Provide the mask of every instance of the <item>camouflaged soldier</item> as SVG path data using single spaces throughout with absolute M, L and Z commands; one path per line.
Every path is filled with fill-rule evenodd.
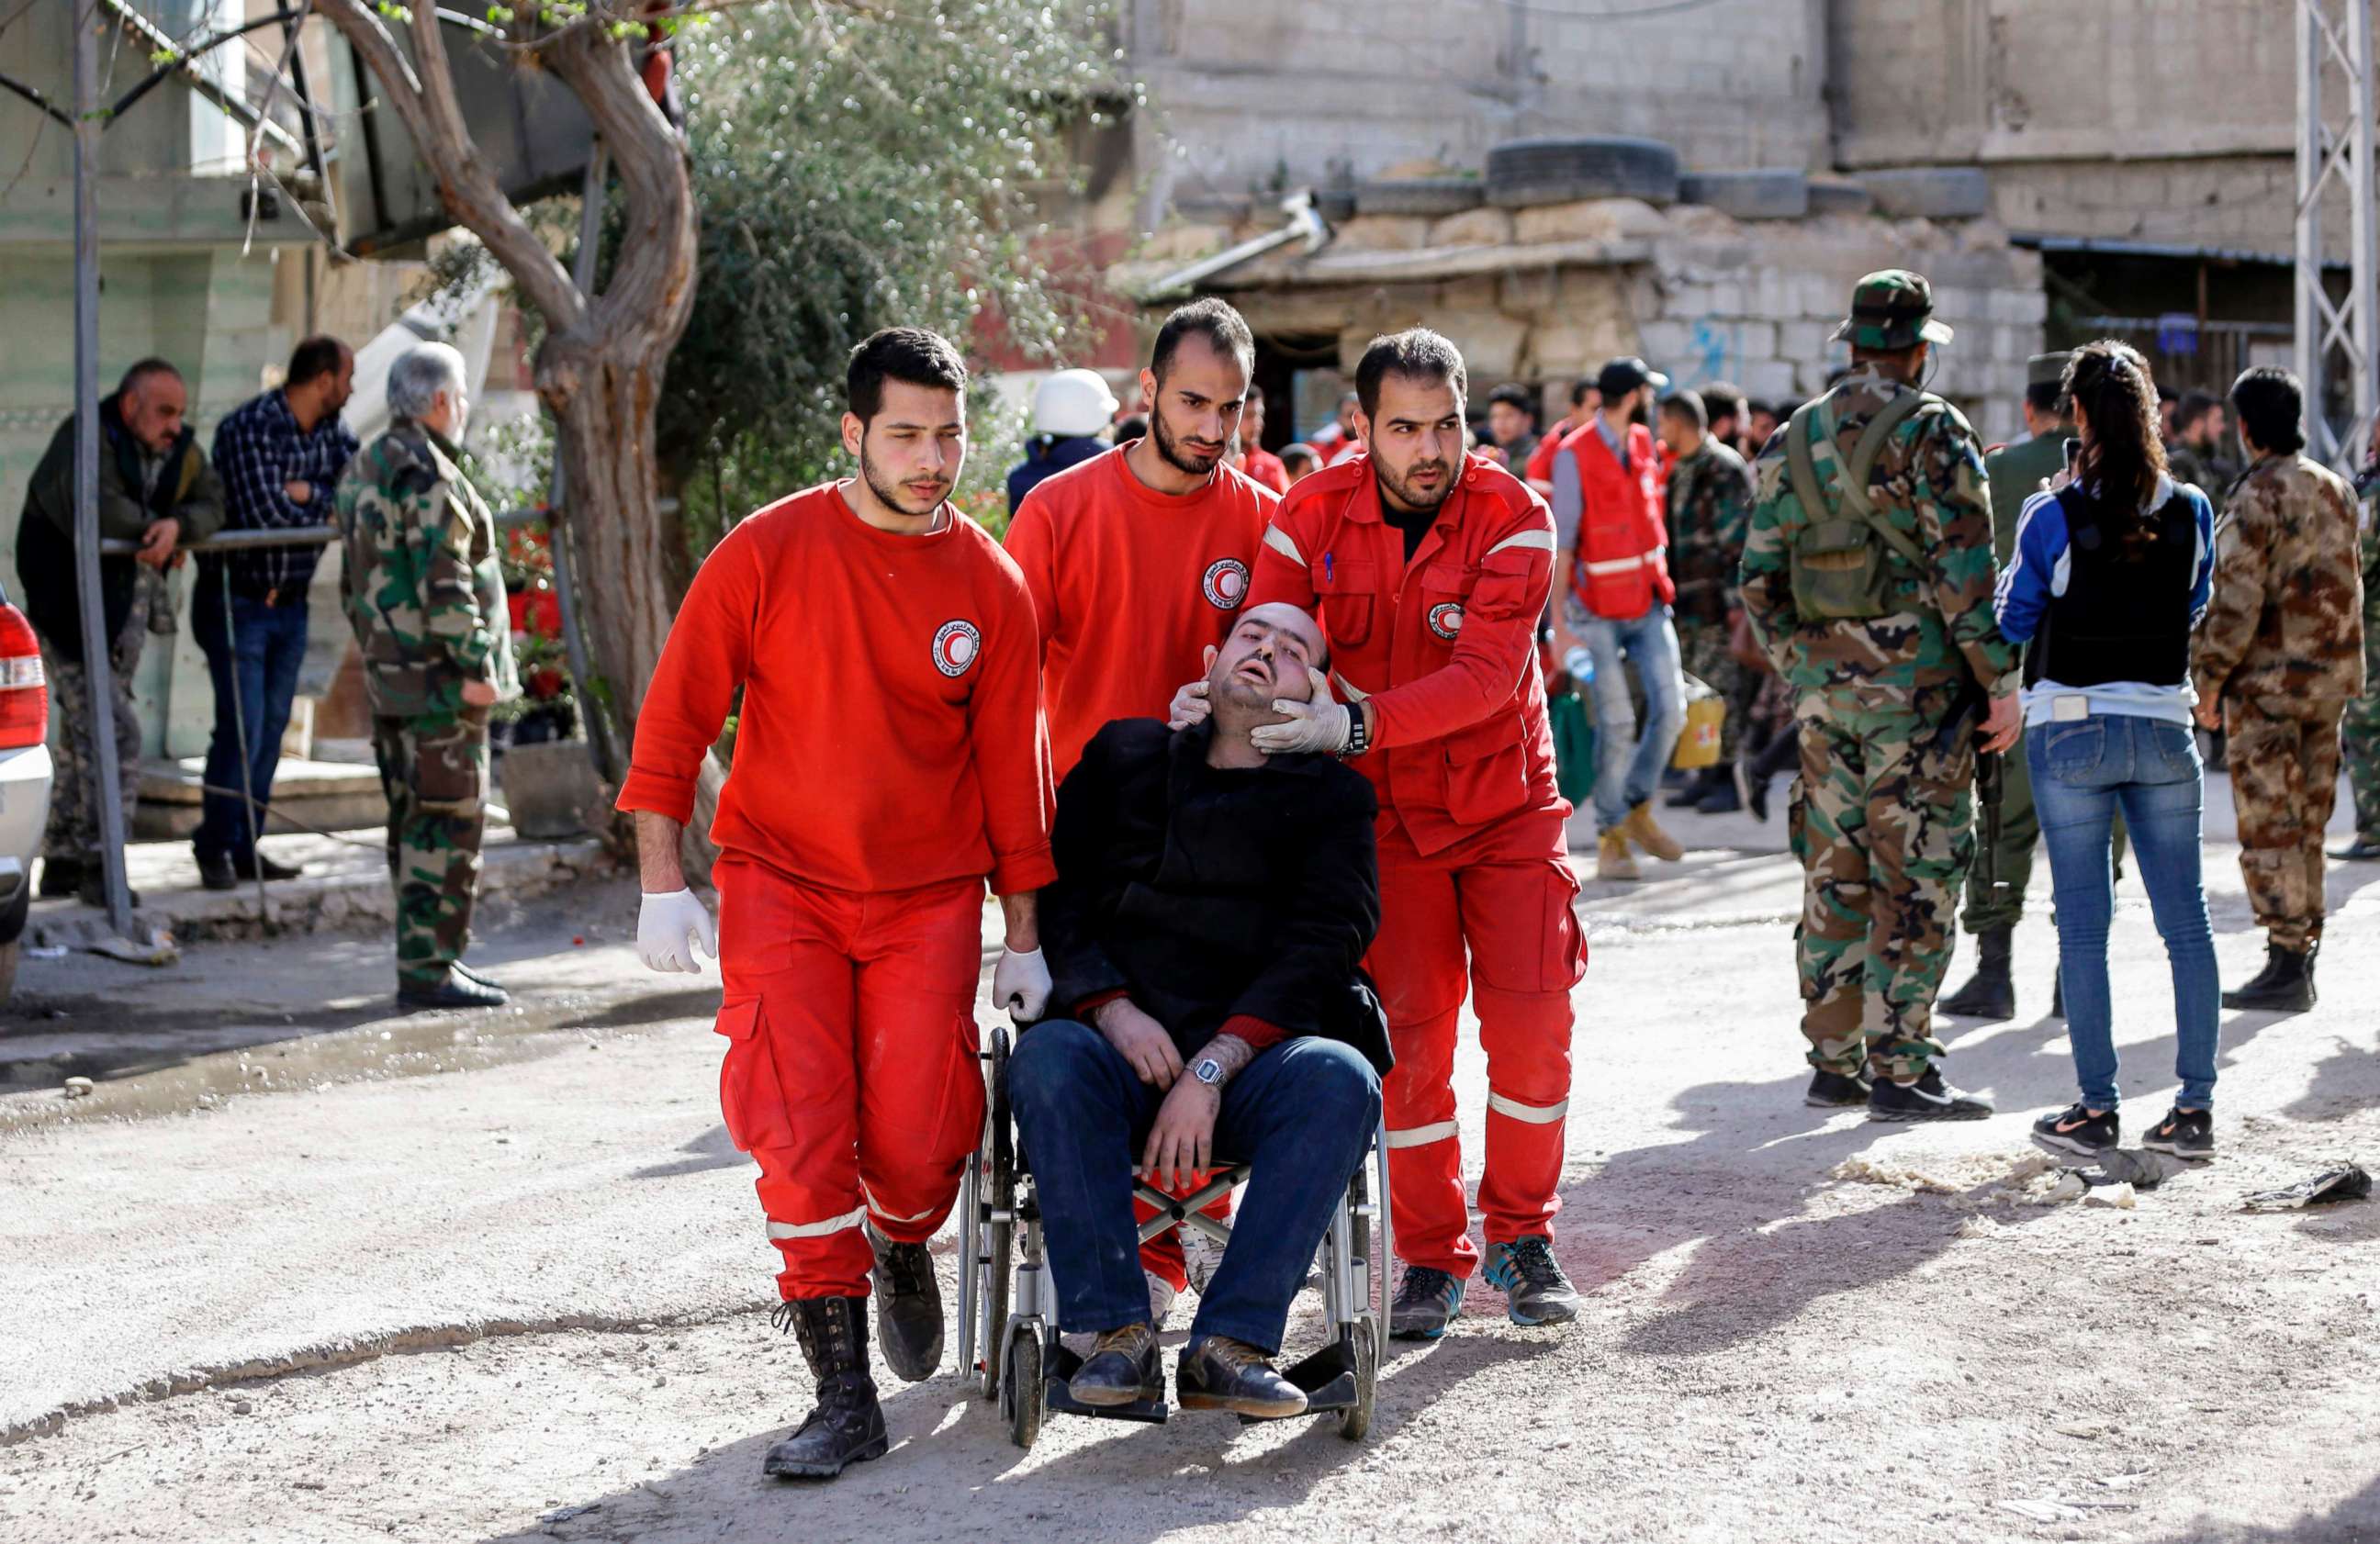
M 1805 867 L 1804 909 L 1796 937 L 1814 1105 L 1867 1104 L 1871 1119 L 1983 1119 L 1992 1107 L 1945 1085 L 1930 1019 L 1951 948 L 1957 893 L 1973 852 L 1972 783 L 1977 745 L 1998 752 L 2015 742 L 2019 721 L 2010 648 L 1993 621 L 1994 562 L 1987 488 L 1978 440 L 1956 408 L 1919 388 L 1931 345 L 1949 341 L 1922 275 L 1892 269 L 1863 278 L 1837 337 L 1852 344 L 1852 372 L 1774 433 L 1756 464 L 1757 493 L 1741 573 L 1741 596 L 1758 638 L 1800 699 L 1803 796 L 1796 843 Z
M 2225 728 L 2246 887 L 2257 921 L 2267 931 L 2268 960 L 2263 972 L 2222 998 L 2226 1007 L 2303 1011 L 2315 1002 L 2313 969 L 2325 916 L 2325 857 L 2320 839 L 2336 801 L 2342 714 L 2364 688 L 2363 592 L 2355 498 L 2344 479 L 2302 453 L 2301 388 L 2291 372 L 2266 366 L 2243 372 L 2230 394 L 2253 464 L 2231 491 L 2216 537 L 2217 555 L 2213 597 L 2196 639 L 2193 665 L 2200 723 Z
M 462 963 L 476 895 L 489 776 L 488 710 L 517 691 L 493 515 L 455 464 L 467 411 L 463 358 L 452 348 L 431 343 L 407 353 L 391 368 L 387 392 L 392 427 L 358 453 L 338 485 L 335 514 L 344 539 L 343 599 L 362 656 L 382 780 L 389 803 L 388 854 L 396 896 L 398 1002 L 410 1008 L 500 1007 L 507 995 Z
M 1752 475 L 1740 455 L 1709 429 L 1709 410 L 1698 392 L 1682 388 L 1660 401 L 1658 437 L 1673 457 L 1667 481 L 1668 565 L 1677 594 L 1671 607 L 1683 670 L 1715 690 L 1727 706 L 1719 761 L 1667 802 L 1709 814 L 1725 814 L 1742 807 L 1732 771 L 1742 718 L 1749 710 L 1756 685 L 1729 648 L 1735 619 L 1742 611 L 1735 586 L 1753 497 Z
M 2380 502 L 2380 425 L 2375 425 L 2368 461 L 2353 485 L 2361 502 L 2361 568 L 2363 588 L 2363 621 L 2365 684 L 2363 693 L 2348 706 L 2343 722 L 2343 749 L 2354 805 L 2355 837 L 2348 846 L 2332 850 L 2330 856 L 2348 861 L 2380 861 L 2380 519 L 2375 519 L 2374 502 Z

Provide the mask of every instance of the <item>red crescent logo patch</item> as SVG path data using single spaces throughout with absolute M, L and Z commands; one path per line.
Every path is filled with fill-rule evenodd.
M 937 669 L 947 677 L 956 678 L 966 672 L 977 659 L 980 647 L 980 634 L 975 625 L 964 620 L 953 620 L 943 624 L 935 634 L 932 646 L 933 661 Z
M 1217 561 L 1206 570 L 1202 582 L 1202 591 L 1208 603 L 1220 609 L 1233 610 L 1241 606 L 1247 593 L 1249 573 L 1247 566 L 1236 559 L 1225 558 Z
M 1455 640 L 1463 624 L 1463 608 L 1460 602 L 1444 602 L 1430 608 L 1427 615 L 1427 625 L 1438 636 L 1448 641 Z

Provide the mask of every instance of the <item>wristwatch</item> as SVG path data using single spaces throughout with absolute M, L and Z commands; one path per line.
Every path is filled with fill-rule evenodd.
M 1212 1087 L 1220 1088 L 1225 1080 L 1225 1071 L 1220 1061 L 1208 1055 L 1195 1062 L 1190 1069 L 1193 1076 L 1201 1083 Z
M 1340 754 L 1342 759 L 1353 759 L 1363 754 L 1368 748 L 1368 734 L 1366 716 L 1360 705 L 1351 703 L 1345 707 L 1349 717 L 1349 737 L 1346 744 Z

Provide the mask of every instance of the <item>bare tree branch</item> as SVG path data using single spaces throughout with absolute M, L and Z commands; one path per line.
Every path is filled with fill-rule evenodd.
M 476 148 L 455 96 L 434 6 L 424 2 L 412 6 L 413 58 L 408 58 L 366 0 L 320 0 L 320 11 L 358 51 L 413 139 L 416 149 L 435 177 L 449 212 L 481 239 L 556 332 L 577 327 L 584 318 L 586 305 L 558 259 L 537 236 L 500 188 Z

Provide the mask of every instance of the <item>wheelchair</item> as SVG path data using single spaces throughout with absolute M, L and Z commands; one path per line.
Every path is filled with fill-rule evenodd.
M 1171 1411 L 1162 1396 L 1118 1407 L 1091 1407 L 1074 1401 L 1068 1384 L 1083 1359 L 1060 1342 L 1033 1182 L 1016 1140 L 1006 1088 L 1012 1031 L 1003 1026 L 990 1030 L 983 1052 L 989 1091 L 982 1140 L 964 1172 L 958 1202 L 960 1365 L 978 1378 L 983 1397 L 997 1402 L 1015 1446 L 1032 1448 L 1048 1411 L 1163 1425 Z M 1320 1253 L 1325 1344 L 1281 1373 L 1308 1395 L 1308 1415 L 1335 1416 L 1342 1437 L 1359 1441 L 1369 1430 L 1387 1332 L 1393 1237 L 1384 1127 L 1334 1211 Z M 1206 1217 L 1201 1210 L 1248 1178 L 1247 1164 L 1224 1164 L 1191 1195 L 1178 1200 L 1136 1178 L 1135 1194 L 1158 1211 L 1138 1231 L 1143 1243 L 1171 1226 L 1191 1227 L 1227 1246 L 1232 1224 Z

